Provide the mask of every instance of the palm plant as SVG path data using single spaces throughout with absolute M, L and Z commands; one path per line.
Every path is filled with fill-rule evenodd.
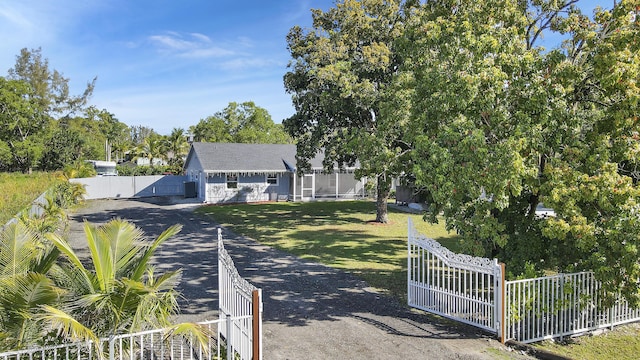
M 166 152 L 167 144 L 166 139 L 162 136 L 156 134 L 152 134 L 144 139 L 144 141 L 136 148 L 137 157 L 141 157 L 149 159 L 149 165 L 153 167 L 154 165 L 154 159 L 166 159 Z
M 167 229 L 157 238 L 149 243 L 144 241 L 144 235 L 141 230 L 130 223 L 120 219 L 115 219 L 98 228 L 86 222 L 84 227 L 92 268 L 87 268 L 66 240 L 55 234 L 47 234 L 49 238 L 68 261 L 62 268 L 62 283 L 69 291 L 60 308 L 46 307 L 46 315 L 41 318 L 59 332 L 76 339 L 90 339 L 122 332 L 133 332 L 149 328 L 169 326 L 169 318 L 177 313 L 177 292 L 175 288 L 180 275 L 180 270 L 168 272 L 157 276 L 150 261 L 159 245 L 181 230 L 181 225 L 175 225 Z
M 40 342 L 42 338 L 41 326 L 37 321 L 38 317 L 42 312 L 42 306 L 55 304 L 64 293 L 47 274 L 54 268 L 59 252 L 56 248 L 41 241 L 39 235 L 21 222 L 17 222 L 6 227 L 0 235 L 0 348 L 6 350 L 20 348 L 24 346 Z
M 91 163 L 87 162 L 79 161 L 73 162 L 75 163 L 65 165 L 60 176 L 60 178 L 66 181 L 73 178 L 82 178 L 95 176 L 96 172 L 94 168 Z
M 170 134 L 167 139 L 168 146 L 168 150 L 172 155 L 170 161 L 171 165 L 178 165 L 181 167 L 183 163 L 183 158 L 187 151 L 189 145 L 185 136 L 183 129 L 179 128 L 174 128 Z

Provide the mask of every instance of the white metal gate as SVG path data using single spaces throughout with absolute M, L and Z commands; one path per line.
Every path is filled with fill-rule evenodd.
M 428 238 L 416 231 L 410 217 L 408 223 L 408 304 L 413 307 L 449 318 L 493 332 L 503 339 L 502 328 L 503 321 L 502 316 L 502 294 L 504 287 L 503 264 L 499 264 L 497 260 L 477 257 L 461 254 L 456 254 L 445 248 L 436 241 Z
M 228 360 L 235 359 L 234 353 L 238 355 L 241 360 L 247 359 L 262 360 L 262 291 L 257 288 L 239 275 L 231 257 L 224 247 L 220 228 L 218 230 L 218 242 L 219 316 L 221 320 L 230 319 L 236 319 L 240 321 L 226 322 L 227 326 L 217 328 L 227 341 L 227 356 Z

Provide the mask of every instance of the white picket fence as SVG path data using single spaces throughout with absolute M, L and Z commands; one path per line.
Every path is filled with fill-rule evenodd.
M 612 307 L 605 307 L 599 296 L 600 284 L 591 272 L 584 272 L 505 282 L 505 267 L 496 260 L 452 253 L 437 242 L 417 232 L 409 217 L 408 234 L 408 304 L 413 307 L 487 330 L 497 335 L 503 342 L 511 340 L 528 343 L 554 338 L 577 335 L 595 330 L 640 320 L 640 309 L 633 309 L 622 298 Z
M 97 345 L 91 342 L 82 342 L 66 343 L 53 346 L 40 347 L 0 353 L 0 360 L 18 360 L 27 359 L 32 360 L 37 359 L 82 360 L 103 359 L 113 360 L 138 359 L 166 359 L 205 360 L 223 359 L 225 349 L 229 347 L 220 336 L 218 328 L 229 327 L 228 323 L 242 322 L 245 318 L 228 318 L 224 320 L 215 320 L 197 323 L 208 336 L 209 341 L 205 344 L 199 344 L 192 336 L 173 334 L 173 328 L 158 329 L 128 334 L 122 334 L 107 338 L 101 339 Z
M 117 360 L 134 359 L 157 360 L 170 359 L 193 360 L 221 360 L 225 358 L 229 360 L 262 360 L 262 297 L 261 290 L 250 284 L 238 274 L 232 259 L 224 248 L 220 229 L 218 229 L 218 277 L 220 298 L 219 303 L 219 319 L 198 323 L 201 329 L 207 334 L 208 341 L 205 345 L 198 342 L 192 337 L 176 333 L 174 328 L 158 329 L 128 334 L 121 334 L 102 339 L 97 344 L 87 341 L 32 348 L 0 353 L 0 360 L 85 360 L 102 359 Z

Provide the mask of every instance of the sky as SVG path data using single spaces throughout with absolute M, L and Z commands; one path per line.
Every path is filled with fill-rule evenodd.
M 184 0 L 111 0 L 107 1 L 49 0 L 0 0 L 0 76 L 5 76 L 14 65 L 21 48 L 36 49 L 40 47 L 51 68 L 63 73 L 69 80 L 72 94 L 79 95 L 93 78 L 98 77 L 90 103 L 115 115 L 117 119 L 131 126 L 140 125 L 150 127 L 160 134 L 169 134 L 174 127 L 187 128 L 202 119 L 224 109 L 230 102 L 252 101 L 269 112 L 275 122 L 280 122 L 294 113 L 290 95 L 284 91 L 283 79 L 290 56 L 286 48 L 286 34 L 294 25 L 311 26 L 311 8 L 328 9 L 333 5 L 333 0 Z
M 6 76 L 8 70 L 15 65 L 16 57 L 22 48 L 34 49 L 41 48 L 43 57 L 49 60 L 50 69 L 56 69 L 68 78 L 72 94 L 79 95 L 93 78 L 98 77 L 90 104 L 110 112 L 120 121 L 130 126 L 140 125 L 152 128 L 160 134 L 169 134 L 173 128 L 187 129 L 201 120 L 222 110 L 231 102 L 253 101 L 258 106 L 266 109 L 277 124 L 294 113 L 290 95 L 285 92 L 283 80 L 291 56 L 286 48 L 286 34 L 294 26 L 310 27 L 312 8 L 326 10 L 333 6 L 334 0 L 119 0 L 0 0 L 0 76 Z M 613 0 L 580 0 L 582 6 L 590 15 L 596 4 L 612 4 Z

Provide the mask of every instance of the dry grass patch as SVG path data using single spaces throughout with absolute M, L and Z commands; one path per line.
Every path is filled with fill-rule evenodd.
M 21 211 L 30 206 L 33 201 L 57 181 L 55 175 L 51 173 L 37 172 L 32 174 L 12 173 L 0 173 L 0 202 L 0 225 L 3 225 Z

